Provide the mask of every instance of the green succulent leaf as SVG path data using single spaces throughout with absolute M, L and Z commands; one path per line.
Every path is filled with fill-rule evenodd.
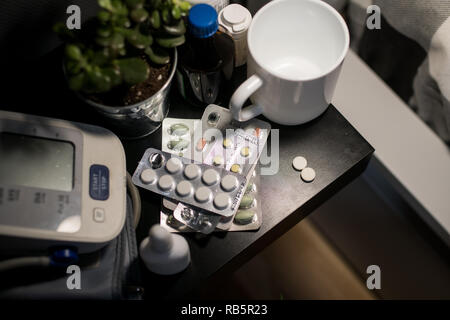
M 103 11 L 99 11 L 98 15 L 97 13 L 97 18 L 103 23 L 105 23 L 109 21 L 110 19 L 110 13 L 107 11 L 101 10 Z
M 140 8 L 132 10 L 130 15 L 133 21 L 137 23 L 141 23 L 145 21 L 148 17 L 148 13 L 145 9 L 141 8 Z
M 180 35 L 184 35 L 186 31 L 186 29 L 184 21 L 181 18 L 176 25 L 163 25 L 163 29 L 167 34 L 172 35 L 178 36 Z
M 79 73 L 81 69 L 81 64 L 79 61 L 71 60 L 67 60 L 65 64 L 66 70 L 68 73 L 73 75 Z
M 161 13 L 163 22 L 167 24 L 170 23 L 170 13 L 168 9 L 166 8 L 164 9 L 163 9 Z
M 120 72 L 117 68 L 111 67 L 101 68 L 102 75 L 103 74 L 110 78 L 110 83 L 111 87 L 114 87 L 121 84 L 122 80 Z
M 110 38 L 98 37 L 96 38 L 95 39 L 95 43 L 100 46 L 104 47 L 108 47 L 110 44 L 111 39 Z
M 97 35 L 101 37 L 105 37 L 105 38 L 110 36 L 111 34 L 111 29 L 105 26 L 101 27 L 96 30 Z
M 150 22 L 153 28 L 155 29 L 159 29 L 161 24 L 159 11 L 157 10 L 153 10 L 150 17 Z
M 126 15 L 128 14 L 128 10 L 126 6 L 122 1 L 123 0 L 109 0 L 111 1 L 112 9 L 113 12 L 119 15 Z
M 144 0 L 125 0 L 126 5 L 131 8 L 141 8 L 143 6 L 144 2 Z
M 121 75 L 124 82 L 130 85 L 133 85 L 141 82 L 147 79 L 149 72 L 149 68 L 146 62 L 139 58 L 128 58 L 124 59 L 116 60 L 115 64 L 118 66 Z
M 143 49 L 148 46 L 152 44 L 153 40 L 152 36 L 150 35 L 144 35 L 139 32 L 140 31 L 134 30 L 131 32 L 127 33 L 127 40 L 130 44 L 139 49 Z
M 113 50 L 117 50 L 123 48 L 124 46 L 124 37 L 123 35 L 119 33 L 114 33 L 116 34 L 113 34 L 110 40 L 110 46 Z
M 128 28 L 131 26 L 131 22 L 130 21 L 127 17 L 128 16 L 119 16 L 117 17 L 116 18 L 116 25 L 119 26 L 123 27 Z
M 181 17 L 181 9 L 177 6 L 173 6 L 171 10 L 172 17 L 176 20 L 180 19 Z
M 102 71 L 98 68 L 94 68 L 93 70 L 86 71 L 86 77 L 85 82 L 83 88 L 84 91 L 88 93 L 101 93 L 109 91 L 111 88 L 111 81 L 109 77 L 105 74 L 101 72 Z
M 150 59 L 153 63 L 162 65 L 166 64 L 170 61 L 170 57 L 168 53 L 164 50 L 163 49 L 158 47 L 154 48 L 150 47 L 146 48 L 145 52 Z
M 113 8 L 111 0 L 98 0 L 98 2 L 99 6 L 109 11 L 113 11 Z
M 80 74 L 73 75 L 69 77 L 68 78 L 68 85 L 71 90 L 75 91 L 79 91 L 83 88 L 85 77 L 85 73 L 78 73 Z
M 188 12 L 190 10 L 191 6 L 191 4 L 189 2 L 185 1 L 181 1 L 179 4 L 180 9 L 185 12 Z
M 79 61 L 83 58 L 82 55 L 80 48 L 76 45 L 72 44 L 68 44 L 65 48 L 65 52 L 66 56 L 70 59 Z
M 97 65 L 103 65 L 107 63 L 109 59 L 109 51 L 106 49 L 102 49 L 104 50 L 95 51 L 92 56 L 91 60 L 90 60 L 92 64 Z
M 184 35 L 180 35 L 182 36 L 173 37 L 161 38 L 157 38 L 155 39 L 157 44 L 164 48 L 173 48 L 181 45 L 185 42 L 185 38 Z

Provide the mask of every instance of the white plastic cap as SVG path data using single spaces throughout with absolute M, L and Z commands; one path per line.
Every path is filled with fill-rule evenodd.
M 165 275 L 175 274 L 182 271 L 187 268 L 190 263 L 190 253 L 189 246 L 185 238 L 180 235 L 172 234 L 158 224 L 151 227 L 149 232 L 149 236 L 142 240 L 139 247 L 140 256 L 148 270 L 158 274 Z
M 231 4 L 220 11 L 219 16 L 219 24 L 229 32 L 233 35 L 238 33 L 245 32 L 249 27 L 251 23 L 252 19 L 251 13 L 247 9 L 241 5 L 237 4 Z
M 159 225 L 155 225 L 150 228 L 149 235 L 149 243 L 151 248 L 156 251 L 161 253 L 169 251 L 172 247 L 173 245 L 172 234 L 170 233 L 165 229 Z

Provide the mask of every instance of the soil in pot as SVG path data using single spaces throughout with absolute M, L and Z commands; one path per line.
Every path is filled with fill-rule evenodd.
M 160 90 L 169 78 L 172 65 L 172 62 L 165 65 L 157 65 L 150 62 L 149 60 L 145 59 L 149 67 L 150 72 L 148 78 L 144 81 L 130 87 L 117 87 L 107 93 L 86 95 L 86 98 L 103 105 L 112 106 L 125 106 L 134 104 L 145 100 Z

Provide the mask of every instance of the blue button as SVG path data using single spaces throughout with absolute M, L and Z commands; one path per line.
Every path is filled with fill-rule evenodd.
M 106 166 L 102 165 L 95 164 L 90 166 L 89 183 L 89 194 L 92 199 L 97 200 L 101 200 L 103 201 L 109 199 L 109 170 Z

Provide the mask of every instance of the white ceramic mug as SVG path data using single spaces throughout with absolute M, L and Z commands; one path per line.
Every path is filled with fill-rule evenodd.
M 348 51 L 350 38 L 348 28 L 343 18 L 333 7 L 320 0 L 277 0 L 268 3 L 257 12 L 248 31 L 248 62 L 247 73 L 249 77 L 234 93 L 230 102 L 230 109 L 235 119 L 239 121 L 246 121 L 260 114 L 277 123 L 284 125 L 295 125 L 307 122 L 317 117 L 326 110 L 331 101 L 343 61 Z M 243 104 L 250 97 L 253 105 L 243 108 Z

